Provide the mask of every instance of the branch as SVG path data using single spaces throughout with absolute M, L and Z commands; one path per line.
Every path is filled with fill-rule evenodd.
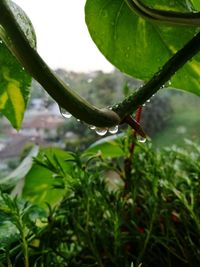
M 112 107 L 112 110 L 106 109 L 99 109 L 90 104 L 76 93 L 67 85 L 62 82 L 50 69 L 38 54 L 35 49 L 31 47 L 27 39 L 21 29 L 8 5 L 6 0 L 0 0 L 0 24 L 5 31 L 12 45 L 11 49 L 12 51 L 23 66 L 44 88 L 60 106 L 68 111 L 77 118 L 89 124 L 99 127 L 111 127 L 119 124 L 125 121 L 127 124 L 126 117 L 133 113 L 138 107 L 144 103 L 154 94 L 159 90 L 161 86 L 167 82 L 176 72 L 179 69 L 200 50 L 200 32 L 190 41 L 167 62 L 160 71 L 153 76 L 153 78 L 137 91 L 120 103 Z
M 195 27 L 200 26 L 200 12 L 189 12 L 185 13 L 172 11 L 168 11 L 155 9 L 149 7 L 144 4 L 139 0 L 125 0 L 126 3 L 134 13 L 137 13 L 138 15 L 143 17 L 148 20 L 155 22 L 164 23 L 173 25 L 188 26 L 193 26 Z
M 9 6 L 8 1 L 4 0 L 0 0 L 0 25 L 2 26 L 11 42 L 11 50 L 24 68 L 29 72 L 32 77 L 36 79 L 58 104 L 60 106 L 65 109 L 77 118 L 89 124 L 94 125 L 98 127 L 111 127 L 120 124 L 120 118 L 116 113 L 109 109 L 99 109 L 95 107 L 89 103 L 72 90 L 69 86 L 63 83 L 52 71 L 42 59 L 39 55 L 34 48 L 31 47 L 27 39 L 22 31 L 11 10 Z
M 200 51 L 200 32 L 195 36 L 181 49 L 168 60 L 161 69 L 161 70 L 156 73 L 145 85 L 140 88 L 134 93 L 128 97 L 123 101 L 114 106 L 113 106 L 112 110 L 116 112 L 121 118 L 125 117 L 131 114 L 138 109 L 138 107 L 144 103 L 149 99 L 168 81 L 169 81 L 172 76 L 189 60 L 196 54 Z

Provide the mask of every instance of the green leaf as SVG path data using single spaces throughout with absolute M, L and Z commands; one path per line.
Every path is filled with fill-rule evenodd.
M 200 1 L 198 0 L 190 0 L 196 10 L 200 11 Z
M 96 153 L 101 152 L 102 157 L 106 158 L 110 157 L 113 158 L 123 156 L 127 153 L 123 150 L 122 145 L 122 139 L 124 138 L 124 134 L 119 134 L 117 135 L 109 136 L 101 139 L 91 145 L 85 152 L 86 153 Z M 120 144 L 121 143 L 121 146 Z
M 49 203 L 51 205 L 58 203 L 66 192 L 66 190 L 62 189 L 57 189 L 53 187 L 57 182 L 55 176 L 55 172 L 45 167 L 40 164 L 34 163 L 32 168 L 25 178 L 25 182 L 22 195 L 23 198 L 32 202 L 33 203 L 42 204 L 42 206 L 46 207 L 45 203 Z M 41 160 L 43 154 L 47 156 L 51 163 L 58 165 L 58 161 L 61 167 L 66 174 L 66 176 L 69 175 L 70 169 L 73 164 L 71 161 L 65 161 L 72 158 L 70 154 L 58 148 L 47 148 L 43 149 L 38 157 L 39 160 Z M 56 162 L 55 160 L 56 157 Z
M 15 51 L 12 51 L 12 45 L 6 35 L 6 33 L 2 27 L 0 27 L 0 84 L 0 111 L 11 123 L 14 128 L 19 129 L 21 125 L 29 96 L 30 92 L 30 88 L 31 78 L 24 70 L 20 65 L 13 55 Z M 9 2 L 12 10 L 22 30 L 26 36 L 29 42 L 32 47 L 36 47 L 36 39 L 33 27 L 30 21 L 22 9 L 15 4 L 10 1 Z
M 124 0 L 87 0 L 85 10 L 86 18 L 86 22 L 91 36 L 99 49 L 109 61 L 122 71 L 136 78 L 144 80 L 148 80 L 162 67 L 167 60 L 196 34 L 196 29 L 188 27 L 176 27 L 167 25 L 155 24 L 140 17 L 131 11 Z M 171 86 L 177 88 L 192 92 L 200 96 L 200 56 L 197 55 L 193 60 L 189 62 L 179 71 L 175 75 L 171 81 Z M 152 0 L 145 1 L 145 3 L 152 7 L 167 10 L 174 10 L 183 12 L 187 12 L 191 11 L 186 1 L 175 0 L 173 3 L 161 0 L 160 1 Z
M 38 153 L 39 149 L 38 146 L 34 146 L 26 157 L 21 163 L 11 174 L 4 178 L 0 180 L 0 185 L 6 185 L 10 187 L 11 187 L 14 185 L 15 185 L 24 178 L 31 168 L 33 163 L 33 157 L 36 157 Z

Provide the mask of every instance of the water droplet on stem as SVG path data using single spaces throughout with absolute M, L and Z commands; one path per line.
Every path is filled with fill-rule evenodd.
M 61 106 L 60 108 L 60 112 L 63 117 L 68 119 L 72 117 L 72 114 L 71 114 L 63 108 Z
M 95 130 L 97 128 L 93 125 L 91 125 L 88 127 L 92 130 Z
M 147 139 L 146 138 L 139 135 L 137 135 L 137 139 L 139 143 L 145 143 Z
M 115 126 L 108 129 L 109 133 L 114 134 L 116 134 L 118 131 L 118 125 Z
M 96 128 L 95 130 L 98 135 L 103 136 L 107 133 L 107 129 L 105 128 Z

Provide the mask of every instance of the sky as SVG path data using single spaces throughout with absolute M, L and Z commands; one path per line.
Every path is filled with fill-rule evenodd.
M 36 32 L 37 38 L 37 49 L 39 53 L 49 66 L 54 69 L 59 68 L 63 68 L 69 71 L 86 72 L 98 70 L 102 70 L 106 72 L 112 71 L 113 67 L 99 51 L 93 42 L 88 32 L 84 17 L 84 5 L 86 0 L 43 0 L 14 0 L 14 2 L 20 6 L 26 13 L 31 20 Z

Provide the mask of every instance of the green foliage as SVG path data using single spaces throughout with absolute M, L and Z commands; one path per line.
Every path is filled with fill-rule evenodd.
M 124 0 L 113 0 L 108 2 L 100 0 L 87 0 L 86 5 L 86 20 L 89 31 L 94 42 L 107 59 L 119 69 L 124 72 L 136 78 L 144 80 L 150 79 L 162 66 L 165 62 L 196 34 L 196 29 L 187 27 L 175 27 L 158 24 L 154 24 L 142 18 L 135 14 L 129 9 Z M 200 75 L 199 70 L 199 56 L 197 55 L 193 60 L 189 62 L 179 71 L 174 75 L 171 81 L 172 87 L 186 90 L 194 93 L 200 95 L 199 79 Z M 190 8 L 186 1 L 158 1 L 147 1 L 148 5 L 156 7 L 166 10 L 173 10 L 185 12 L 189 12 Z
M 14 47 L 10 41 L 2 27 L 0 27 L 0 66 L 1 64 L 0 71 L 0 112 L 8 118 L 14 128 L 19 129 L 21 126 L 28 99 L 29 99 L 31 78 L 25 71 L 13 55 L 15 52 Z M 23 31 L 27 37 L 30 43 L 34 47 L 36 47 L 36 39 L 34 31 L 32 25 L 30 21 L 22 9 L 15 4 L 10 1 L 10 4 L 13 12 Z M 4 40 L 5 44 L 1 41 Z M 9 46 L 10 52 L 8 49 Z M 7 46 L 6 48 L 5 43 Z
M 97 266 L 102 267 L 141 266 L 152 267 L 156 266 L 169 267 L 198 267 L 200 263 L 200 201 L 199 197 L 200 147 L 188 140 L 186 150 L 174 147 L 155 152 L 151 146 L 137 143 L 135 136 L 130 129 L 126 134 L 121 134 L 103 139 L 93 144 L 83 153 L 66 152 L 59 149 L 45 148 L 38 154 L 38 148 L 34 147 L 16 170 L 6 178 L 1 180 L 2 190 L 0 201 L 0 266 L 14 266 L 37 267 L 49 266 L 56 267 Z M 106 0 L 86 1 L 86 20 L 91 36 L 104 55 L 123 72 L 144 80 L 151 78 L 160 67 L 190 39 L 195 35 L 197 29 L 155 25 L 135 15 L 122 0 L 104 1 Z M 29 93 L 27 87 L 29 78 L 14 60 L 1 42 L 0 44 L 0 59 L 1 63 L 0 76 L 0 109 L 16 129 L 20 127 Z M 200 95 L 199 80 L 199 55 L 188 63 L 172 78 L 171 85 Z M 198 1 L 165 1 L 145 0 L 146 4 L 166 10 L 189 11 L 199 7 Z M 35 37 L 32 25 L 22 10 L 8 0 L 22 30 L 26 35 L 31 46 L 35 49 Z M 110 82 L 109 75 L 95 77 L 96 87 L 100 89 L 96 94 L 100 100 L 106 96 L 108 88 L 112 96 L 117 85 Z M 0 35 L 13 54 L 18 53 L 2 28 L 0 28 Z M 71 99 L 81 104 L 81 109 L 89 106 L 65 88 Z M 62 104 L 62 91 L 57 98 L 55 91 L 50 92 Z M 126 95 L 130 94 L 128 84 L 123 88 Z M 13 189 L 10 196 L 4 192 Z M 110 103 L 106 97 L 105 106 Z M 17 193 L 21 198 L 12 197 Z M 33 165 L 31 157 L 35 157 Z M 17 189 L 20 180 L 20 190 Z
M 198 179 L 200 171 L 200 147 L 188 141 L 187 150 L 174 148 L 155 152 L 150 145 L 141 145 L 134 155 L 134 160 L 132 168 L 130 185 L 125 192 L 123 184 L 126 180 L 123 163 L 119 158 L 114 160 L 104 160 L 100 154 L 81 155 L 75 154 L 65 155 L 67 167 L 70 161 L 73 167 L 70 169 L 61 167 L 64 162 L 58 156 L 54 159 L 47 155 L 36 159 L 36 164 L 50 170 L 49 176 L 57 177 L 57 185 L 62 185 L 60 201 L 53 208 L 49 207 L 48 216 L 42 213 L 34 223 L 30 224 L 25 220 L 26 216 L 20 215 L 16 218 L 23 218 L 24 228 L 31 227 L 25 235 L 25 239 L 28 246 L 28 256 L 29 266 L 39 267 L 44 266 L 70 267 L 81 266 L 102 266 L 125 267 L 137 266 L 142 262 L 142 266 L 152 267 L 157 266 L 185 266 L 199 267 L 200 259 L 198 250 L 200 237 L 199 183 Z M 18 255 L 20 246 L 16 238 L 13 240 L 9 239 L 10 259 L 12 263 L 23 261 L 23 255 Z M 19 210 L 17 214 L 24 214 L 24 205 L 18 204 L 12 205 L 12 211 Z M 114 189 L 110 183 L 114 174 L 117 180 Z M 2 263 L 6 264 L 6 253 L 2 252 Z M 6 209 L 1 210 L 3 216 L 7 216 Z M 10 221 L 16 225 L 15 221 L 12 217 Z M 41 203 L 41 200 L 34 199 L 35 202 Z M 33 191 L 37 185 L 32 184 Z M 29 231 L 33 233 L 30 239 Z M 22 234 L 18 231 L 20 239 Z M 59 190 L 56 185 L 54 190 Z M 7 197 L 2 201 L 7 202 Z
M 123 148 L 125 147 L 123 143 L 125 141 L 124 136 L 124 134 L 117 134 L 119 135 L 110 136 L 103 138 L 93 143 L 86 151 L 86 153 L 97 153 L 99 152 L 103 158 L 114 158 L 126 155 L 128 151 L 125 149 Z
M 8 189 L 11 188 L 23 180 L 31 168 L 33 163 L 33 162 L 32 158 L 37 156 L 39 150 L 38 146 L 34 146 L 29 153 L 23 160 L 17 168 L 10 174 L 6 177 L 5 177 L 0 180 L 0 185 L 2 185 L 6 188 Z
M 42 206 L 47 205 L 44 203 L 49 203 L 49 205 L 54 205 L 59 202 L 62 198 L 64 193 L 63 188 L 63 180 L 60 178 L 64 176 L 70 177 L 71 161 L 69 161 L 73 158 L 71 154 L 60 149 L 52 148 L 47 148 L 42 150 L 39 155 L 37 159 L 35 159 L 35 163 L 29 173 L 26 175 L 25 182 L 22 192 L 22 196 L 26 199 L 34 203 L 42 204 Z
M 35 222 L 45 216 L 44 211 L 37 207 L 27 202 L 13 198 L 6 194 L 1 193 L 1 204 L 0 213 L 1 223 L 0 225 L 1 231 L 7 231 L 0 235 L 1 246 L 0 259 L 1 263 L 8 261 L 8 266 L 12 266 L 12 259 L 13 255 L 17 255 L 17 257 L 22 257 L 21 264 L 24 264 L 25 267 L 29 267 L 29 257 L 28 253 L 29 248 L 28 247 L 39 227 L 38 228 Z M 18 244 L 16 245 L 13 248 L 13 244 Z M 15 258 L 15 264 L 17 261 Z

